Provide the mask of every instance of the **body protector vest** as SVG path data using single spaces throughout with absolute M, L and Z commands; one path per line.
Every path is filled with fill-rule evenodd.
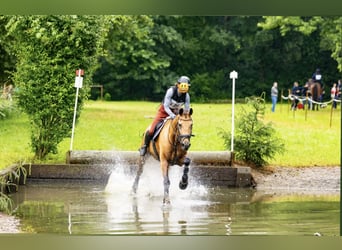
M 173 94 L 171 98 L 170 109 L 173 111 L 177 111 L 178 114 L 178 110 L 184 105 L 186 97 L 186 93 L 182 93 L 181 95 L 178 95 L 177 88 L 177 86 L 173 86 L 171 87 L 173 90 Z M 164 104 L 164 99 L 163 102 Z

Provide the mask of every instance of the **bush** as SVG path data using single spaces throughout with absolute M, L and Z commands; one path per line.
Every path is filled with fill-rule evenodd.
M 237 124 L 234 139 L 234 148 L 236 160 L 240 160 L 258 167 L 262 167 L 268 163 L 266 159 L 273 159 L 276 153 L 283 153 L 285 147 L 281 139 L 276 136 L 276 132 L 271 123 L 264 124 L 262 120 L 265 110 L 265 100 L 261 97 L 253 97 L 245 99 L 251 110 L 242 109 L 236 123 Z M 225 147 L 230 149 L 231 141 L 231 132 L 222 131 L 221 135 L 224 140 Z
M 107 101 L 111 101 L 111 97 L 110 93 L 105 93 L 104 96 L 104 100 Z
M 85 69 L 86 75 L 84 85 L 88 86 L 91 82 L 91 76 L 95 69 L 106 33 L 106 16 L 84 16 L 40 15 L 38 16 L 10 16 L 6 25 L 8 29 L 8 34 L 13 40 L 10 48 L 17 57 L 16 70 L 13 76 L 13 81 L 20 90 L 18 94 L 18 105 L 29 117 L 31 125 L 31 145 L 37 159 L 43 159 L 50 153 L 57 153 L 58 144 L 71 134 L 76 94 L 73 82 L 76 69 Z M 85 88 L 81 88 L 78 97 L 77 120 L 80 114 L 83 103 L 87 96 Z

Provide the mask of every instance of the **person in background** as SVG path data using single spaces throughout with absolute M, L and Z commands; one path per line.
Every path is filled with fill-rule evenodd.
M 184 111 L 185 113 L 189 112 L 190 108 L 190 96 L 188 92 L 190 85 L 190 81 L 189 77 L 185 76 L 181 76 L 177 81 L 174 86 L 172 86 L 167 90 L 164 98 L 152 123 L 149 128 L 145 133 L 144 141 L 144 145 L 139 149 L 140 155 L 143 156 L 146 154 L 148 145 L 149 145 L 152 138 L 156 126 L 159 122 L 168 117 L 174 119 L 178 113 L 179 109 L 184 106 Z
M 311 107 L 311 103 L 309 99 L 308 100 L 307 97 L 309 98 L 310 94 L 310 78 L 305 84 L 302 89 L 302 96 L 304 100 L 303 101 L 303 108 L 304 110 L 307 103 L 307 107 L 310 111 Z
M 322 77 L 323 79 L 321 72 L 319 68 L 318 67 L 314 73 L 313 72 L 312 78 L 314 82 L 319 82 L 322 86 Z
M 332 104 L 334 109 L 336 109 L 337 104 L 335 99 L 337 96 L 338 91 L 337 90 L 337 83 L 333 83 L 333 85 L 330 91 L 331 97 L 332 101 L 333 99 L 333 104 Z
M 271 90 L 272 107 L 272 112 L 275 112 L 275 109 L 278 97 L 278 83 L 276 82 L 274 82 L 272 87 Z
M 318 67 L 315 72 L 314 72 L 312 76 L 313 82 L 315 82 L 319 83 L 321 87 L 321 91 L 322 91 L 319 97 L 319 102 L 322 102 L 323 100 L 324 91 L 323 78 L 321 71 Z
M 337 85 L 337 90 L 336 99 L 340 101 L 341 101 L 341 97 L 342 85 L 341 79 L 339 79 Z
M 300 88 L 298 82 L 294 82 L 291 94 L 292 94 L 293 99 L 294 98 L 292 102 L 291 109 L 292 110 L 296 110 L 297 108 L 298 102 L 299 104 L 299 99 L 298 99 L 301 95 L 301 86 Z

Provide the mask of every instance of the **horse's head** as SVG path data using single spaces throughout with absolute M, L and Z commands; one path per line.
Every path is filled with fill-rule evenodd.
M 181 146 L 183 150 L 188 150 L 191 145 L 190 140 L 191 136 L 193 136 L 192 133 L 193 121 L 191 117 L 193 111 L 191 107 L 189 112 L 184 112 L 184 108 L 179 110 L 177 125 L 177 135 L 178 135 L 177 139 Z

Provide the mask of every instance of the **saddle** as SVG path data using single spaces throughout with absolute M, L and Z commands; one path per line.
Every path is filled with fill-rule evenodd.
M 155 141 L 158 137 L 167 120 L 169 119 L 167 118 L 166 118 L 162 120 L 157 124 L 153 133 L 152 140 Z

